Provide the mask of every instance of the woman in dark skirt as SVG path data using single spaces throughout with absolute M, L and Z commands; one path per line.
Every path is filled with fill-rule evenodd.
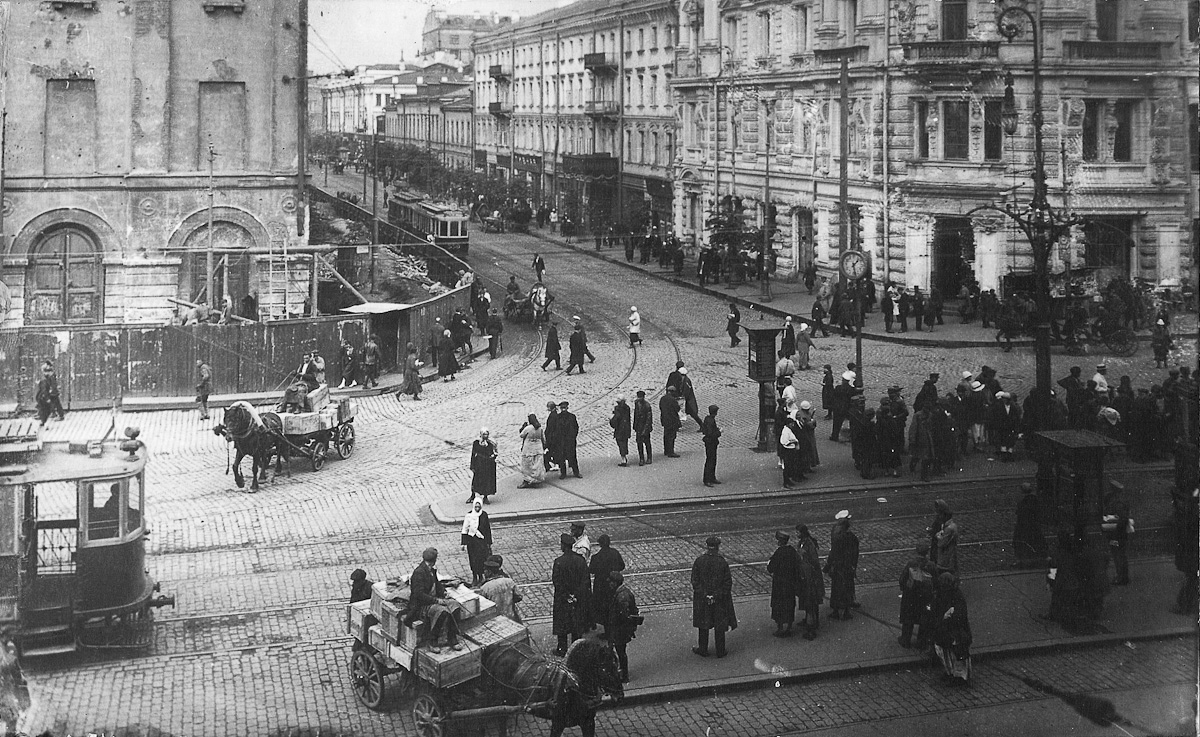
M 438 344 L 438 371 L 444 383 L 455 379 L 455 375 L 459 368 L 457 357 L 455 353 L 455 344 L 451 336 L 451 330 L 444 330 L 443 335 Z
M 482 509 L 482 501 L 477 500 L 472 503 L 471 509 L 465 516 L 461 532 L 461 543 L 464 550 L 468 553 L 469 563 L 473 576 L 473 585 L 477 585 L 483 582 L 486 570 L 485 561 L 491 553 L 492 539 L 490 524 L 487 513 Z
M 490 434 L 488 428 L 482 428 L 478 439 L 473 443 L 470 461 L 470 469 L 472 473 L 472 493 L 467 503 L 473 502 L 476 497 L 481 497 L 483 504 L 489 504 L 488 498 L 496 493 L 497 463 L 498 449 L 496 443 L 490 440 Z

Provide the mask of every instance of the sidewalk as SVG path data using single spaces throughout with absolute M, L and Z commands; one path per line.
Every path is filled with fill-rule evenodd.
M 697 635 L 691 624 L 691 604 L 643 612 L 647 620 L 629 646 L 631 682 L 626 686 L 624 704 L 652 702 L 729 690 L 904 667 L 927 669 L 934 685 L 940 673 L 921 652 L 899 647 L 899 589 L 894 585 L 858 586 L 858 599 L 862 606 L 850 621 L 828 620 L 828 603 L 822 605 L 818 638 L 808 642 L 798 635 L 785 639 L 774 638 L 768 597 L 737 598 L 736 609 L 740 627 L 729 633 L 727 658 L 700 657 L 690 652 Z M 1113 587 L 1106 601 L 1099 635 L 1074 635 L 1037 615 L 1047 612 L 1049 599 L 1042 572 L 1001 573 L 963 579 L 961 586 L 968 605 L 973 638 L 972 653 L 976 665 L 999 656 L 1111 642 L 1124 642 L 1135 651 L 1137 641 L 1175 636 L 1195 636 L 1195 617 L 1178 615 L 1170 611 L 1181 580 L 1171 561 L 1159 558 L 1131 563 L 1132 586 Z M 553 649 L 555 640 L 548 622 L 531 626 L 533 636 L 544 648 Z M 637 594 L 638 573 L 626 578 Z
M 640 253 L 631 261 L 625 261 L 623 248 L 606 248 L 596 251 L 593 239 L 589 235 L 568 244 L 559 234 L 531 227 L 528 232 L 533 237 L 635 270 L 689 289 L 702 292 L 727 302 L 735 302 L 740 306 L 782 319 L 789 315 L 809 321 L 815 296 L 809 293 L 801 279 L 794 283 L 774 279 L 770 281 L 771 297 L 769 301 L 762 299 L 760 282 L 750 281 L 737 286 L 724 284 L 700 286 L 696 277 L 695 260 L 685 260 L 682 274 L 676 277 L 673 267 L 662 268 L 655 262 L 639 264 Z M 933 332 L 916 330 L 916 321 L 910 318 L 908 332 L 886 333 L 879 309 L 867 314 L 863 329 L 864 339 L 908 345 L 946 348 L 995 346 L 995 328 L 982 328 L 978 321 L 968 324 L 962 324 L 956 310 L 957 300 L 948 300 L 943 324 L 935 326 Z M 1196 335 L 1198 316 L 1194 313 L 1177 313 L 1172 328 L 1173 334 L 1180 337 Z M 1014 346 L 1033 347 L 1034 341 L 1030 336 L 1012 340 Z M 1149 330 L 1139 332 L 1139 341 L 1149 341 Z M 824 277 L 837 278 L 835 273 L 823 272 Z M 743 323 L 747 323 L 751 317 L 743 313 Z M 837 332 L 831 327 L 831 336 Z

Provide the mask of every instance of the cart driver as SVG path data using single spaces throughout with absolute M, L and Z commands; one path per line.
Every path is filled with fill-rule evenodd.
M 429 547 L 422 554 L 422 563 L 416 567 L 410 579 L 410 605 L 412 609 L 406 621 L 409 625 L 415 618 L 420 618 L 429 623 L 431 643 L 429 649 L 435 653 L 440 653 L 443 648 L 439 644 L 444 632 L 445 646 L 455 650 L 462 650 L 463 646 L 458 637 L 458 625 L 453 615 L 453 602 L 445 598 L 446 593 L 444 585 L 438 580 L 436 566 L 438 552 L 436 548 Z

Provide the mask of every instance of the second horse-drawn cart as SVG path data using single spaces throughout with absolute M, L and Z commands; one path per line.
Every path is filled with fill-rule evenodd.
M 595 735 L 594 716 L 600 705 L 621 699 L 623 692 L 614 650 L 606 641 L 588 638 L 574 642 L 564 659 L 537 651 L 526 625 L 498 613 L 496 604 L 454 580 L 447 581 L 447 596 L 455 602 L 454 613 L 463 647 L 459 650 L 430 647 L 427 624 L 418 620 L 407 624 L 407 586 L 400 582 L 374 584 L 371 599 L 347 605 L 346 627 L 353 640 L 349 664 L 350 685 L 360 702 L 372 710 L 383 709 L 390 689 L 388 677 L 393 675 L 397 699 L 410 710 L 416 733 L 421 737 L 443 737 L 450 724 L 485 720 L 498 726 L 499 734 L 506 736 L 510 717 L 527 713 L 552 722 L 551 734 L 557 737 L 566 727 L 580 726 L 585 736 Z

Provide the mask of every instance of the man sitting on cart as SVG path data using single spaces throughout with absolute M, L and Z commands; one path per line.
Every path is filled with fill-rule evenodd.
M 428 623 L 431 641 L 429 648 L 433 653 L 441 653 L 442 647 L 438 644 L 444 632 L 446 646 L 454 650 L 463 650 L 463 645 L 458 639 L 458 625 L 453 615 L 454 603 L 445 597 L 446 593 L 445 587 L 438 579 L 436 568 L 438 549 L 429 547 L 422 554 L 422 563 L 416 567 L 410 579 L 410 611 L 405 624 L 410 624 L 417 619 L 421 619 Z

